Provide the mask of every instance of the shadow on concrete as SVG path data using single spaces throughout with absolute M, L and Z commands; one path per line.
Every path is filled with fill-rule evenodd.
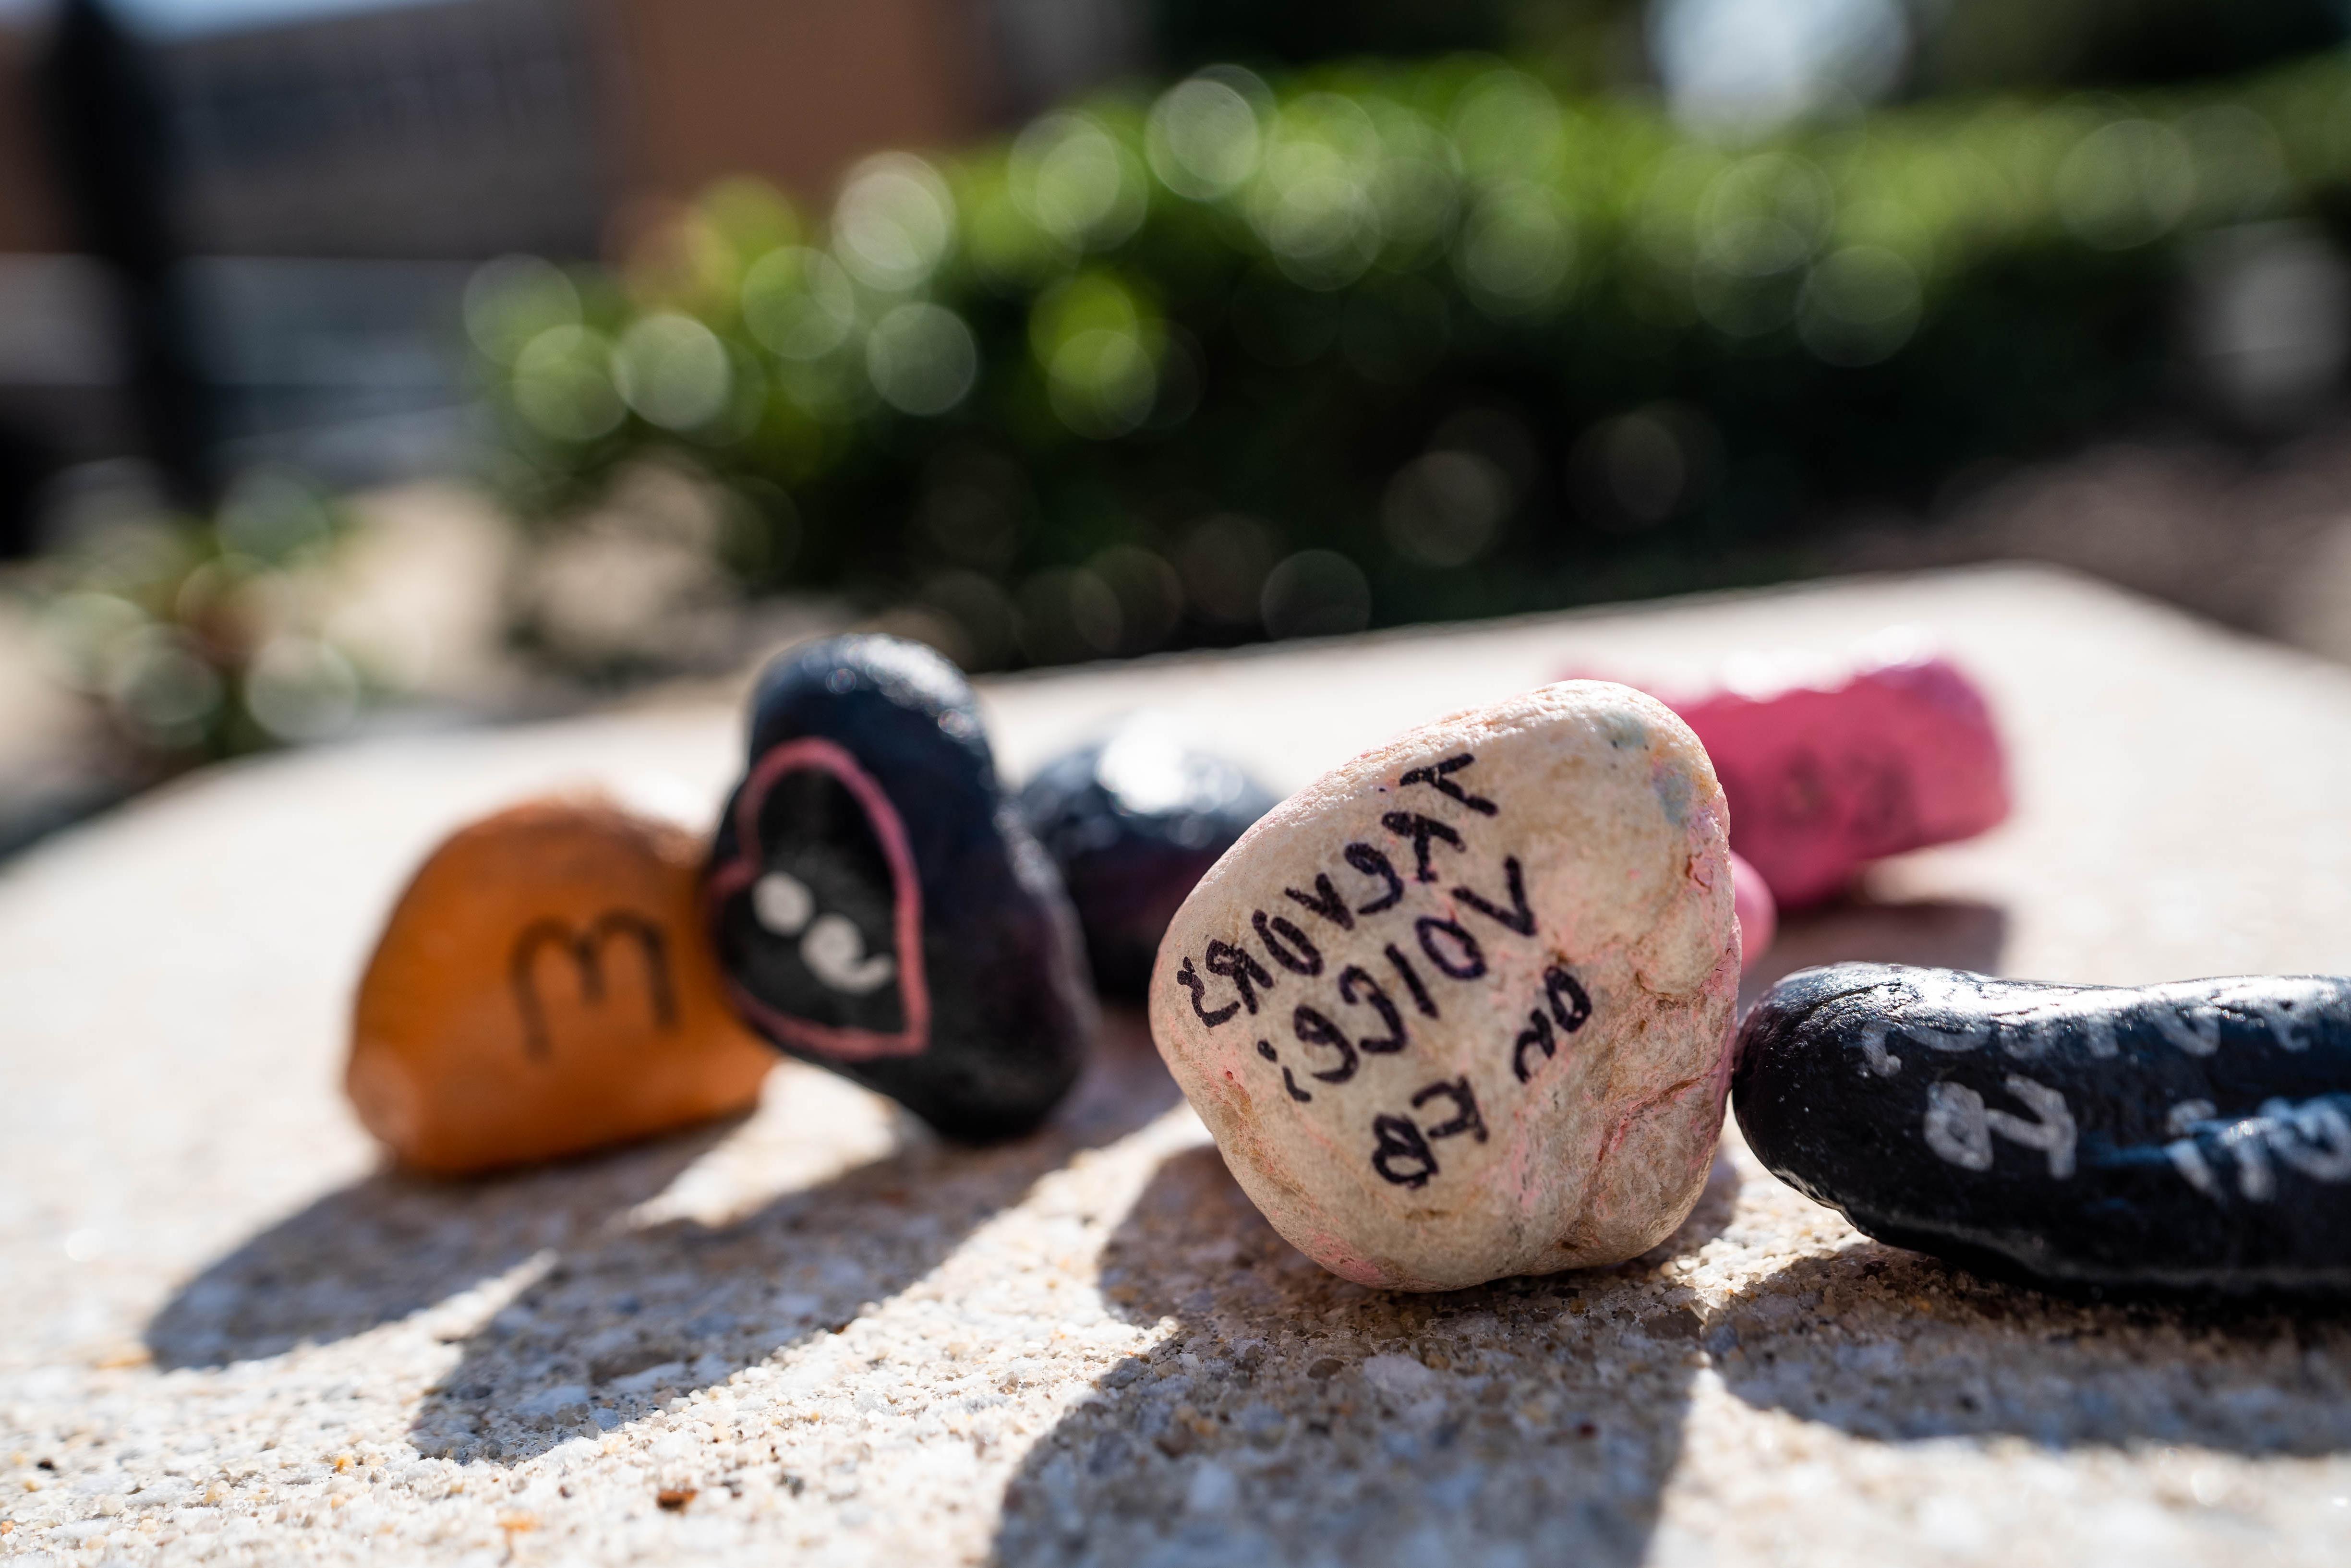
M 1178 1100 L 1138 1014 L 1112 1014 L 1089 1074 L 1042 1132 L 1016 1143 L 978 1150 L 945 1144 L 911 1124 L 899 1150 L 815 1186 L 786 1194 L 744 1218 L 716 1227 L 684 1219 L 605 1229 L 561 1249 L 549 1269 L 465 1342 L 459 1364 L 427 1395 L 412 1425 L 411 1439 L 423 1454 L 515 1464 L 572 1437 L 611 1429 L 820 1333 L 834 1333 L 935 1270 L 968 1235 L 1083 1149 L 1107 1145 L 1150 1122 Z
M 2007 934 L 2008 916 L 2001 907 L 1974 901 L 1939 900 L 1879 904 L 1857 898 L 1789 915 L 1760 964 L 1742 977 L 1741 1007 L 1749 1006 L 1775 981 L 1802 968 L 1845 961 L 1861 961 L 1946 967 L 1997 974 Z
M 1007 1491 L 994 1560 L 1019 1567 L 1105 1562 L 1136 1565 L 1245 1563 L 1441 1563 L 1483 1559 L 1627 1565 L 1643 1560 L 1679 1448 L 1702 1322 L 1663 1264 L 1702 1245 L 1729 1222 L 1739 1179 L 1722 1160 L 1691 1218 L 1655 1251 L 1626 1265 L 1426 1296 L 1369 1291 L 1326 1273 L 1280 1240 L 1232 1181 L 1214 1148 L 1198 1147 L 1166 1159 L 1106 1247 L 1101 1277 L 1108 1301 L 1132 1322 L 1172 1330 L 1148 1354 L 1121 1360 L 1032 1451 Z
M 225 1254 L 176 1293 L 145 1325 L 144 1339 L 158 1368 L 206 1367 L 280 1354 L 301 1344 L 331 1343 L 402 1318 L 506 1272 L 548 1248 L 562 1246 L 657 1194 L 733 1129 L 731 1121 L 606 1155 L 496 1177 L 455 1182 L 379 1173 L 326 1196 Z
M 2229 1306 L 2087 1304 L 1984 1280 L 1924 1255 L 1871 1242 L 1794 1261 L 1708 1321 L 1704 1341 L 1728 1386 L 1739 1398 L 1886 1442 L 2007 1433 L 2049 1447 L 2179 1445 L 2252 1454 L 2321 1455 L 2351 1449 L 2351 1315 Z

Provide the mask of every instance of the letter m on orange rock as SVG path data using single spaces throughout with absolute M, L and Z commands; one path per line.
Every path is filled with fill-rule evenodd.
M 510 984 L 522 1023 L 525 1051 L 533 1060 L 545 1061 L 551 1053 L 545 999 L 538 986 L 541 956 L 550 951 L 568 956 L 576 973 L 580 1000 L 594 1007 L 603 1005 L 606 992 L 604 952 L 616 937 L 632 944 L 642 956 L 653 1025 L 662 1030 L 674 1030 L 678 1020 L 666 934 L 655 921 L 631 911 L 616 909 L 602 913 L 583 930 L 559 919 L 542 919 L 527 927 L 517 938 L 509 965 Z
M 698 875 L 708 847 L 696 834 L 589 796 L 528 800 L 460 829 L 431 854 L 395 904 L 355 996 L 347 1086 L 359 1118 L 409 1168 L 454 1176 L 578 1154 L 748 1108 L 776 1055 L 734 1019 L 701 920 Z

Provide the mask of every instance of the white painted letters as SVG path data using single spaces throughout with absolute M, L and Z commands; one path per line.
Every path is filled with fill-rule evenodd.
M 1923 1132 L 1929 1147 L 1941 1159 L 1972 1171 L 1988 1171 L 1992 1166 L 1994 1134 L 2043 1153 L 2052 1179 L 2065 1179 L 2074 1173 L 2077 1134 L 2074 1121 L 2061 1092 L 2012 1073 L 2004 1079 L 2003 1088 L 2033 1113 L 2031 1118 L 1987 1107 L 1981 1096 L 1965 1085 L 1946 1082 L 1929 1086 Z

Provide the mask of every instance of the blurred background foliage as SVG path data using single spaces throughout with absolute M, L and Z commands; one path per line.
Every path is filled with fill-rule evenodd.
M 1629 96 L 1564 92 L 1491 56 L 1312 66 L 1272 77 L 1215 64 L 1155 94 L 1113 93 L 1041 116 L 1002 144 L 946 158 L 889 153 L 857 166 L 821 216 L 751 183 L 726 183 L 643 235 L 625 265 L 607 270 L 509 260 L 476 278 L 466 316 L 505 440 L 497 478 L 524 515 L 559 526 L 655 471 L 716 482 L 711 548 L 748 590 L 831 590 L 982 669 L 1524 611 L 1787 576 L 1808 528 L 1867 503 L 1917 508 L 1972 460 L 2038 453 L 2148 410 L 2189 404 L 2249 425 L 2335 374 L 2340 341 L 2295 319 L 2332 309 L 2331 232 L 2351 172 L 2351 68 L 2332 55 L 2230 82 L 2055 97 L 1946 97 L 1729 134 Z M 2183 298 L 2201 287 L 2226 331 L 2181 332 Z M 2133 57 L 2082 42 L 2064 71 Z M 1225 47 L 1211 9 L 1198 18 L 1202 49 Z
M 151 756 L 204 759 L 330 737 L 348 728 L 371 693 L 401 688 L 399 660 L 384 658 L 383 628 L 351 612 L 343 582 L 354 563 L 341 550 L 347 522 L 335 501 L 296 474 L 259 469 L 246 475 L 213 518 L 200 525 L 154 515 L 119 518 L 47 562 L 28 580 L 38 600 L 38 651 L 51 678 L 107 709 L 123 743 Z
M 1761 69 L 1758 56 L 1784 57 L 1826 47 L 1881 50 L 1886 59 L 1872 79 L 1845 85 L 1871 97 L 1914 98 L 1942 92 L 2169 83 L 2239 74 L 2290 57 L 2329 49 L 2343 39 L 2346 17 L 2335 0 L 1459 0 L 1439 7 L 1394 0 L 1296 0 L 1271 5 L 1236 0 L 1165 0 L 1153 9 L 1154 58 L 1176 75 L 1228 60 L 1276 69 L 1366 57 L 1412 58 L 1469 51 L 1505 55 L 1558 85 L 1575 90 L 1629 88 L 1698 69 L 1702 53 L 1715 70 Z
M 2336 404 L 2351 333 L 2351 66 L 2338 0 L 1463 0 L 1462 4 L 1100 0 L 1144 40 L 1115 79 L 970 146 L 866 155 L 814 201 L 737 177 L 684 204 L 614 208 L 605 260 L 509 256 L 474 271 L 461 307 L 474 393 L 467 460 L 506 512 L 477 528 L 443 494 L 390 531 L 298 469 L 237 461 L 216 509 L 177 515 L 160 492 L 67 497 L 45 556 L 0 584 L 0 621 L 32 626 L 32 661 L 96 719 L 131 785 L 194 761 L 343 733 L 383 697 L 462 715 L 548 710 L 633 680 L 728 671 L 795 632 L 864 622 L 925 638 L 977 671 L 1538 610 L 1805 575 L 1855 523 L 1916 534 L 1996 469 L 2149 428 L 2258 454 L 2316 427 Z M 2109 574 L 2252 625 L 2260 617 L 2179 591 L 2234 547 L 2187 544 L 2180 526 L 2161 572 Z M 2101 528 L 2106 559 L 2146 554 L 2145 487 Z

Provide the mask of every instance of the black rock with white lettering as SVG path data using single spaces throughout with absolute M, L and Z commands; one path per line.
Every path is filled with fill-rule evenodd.
M 2137 988 L 2068 987 L 1901 966 L 1845 964 L 1802 971 L 1779 983 L 1750 1010 L 1740 1035 L 1732 1103 L 1749 1146 L 1773 1173 L 1879 1239 L 1986 1270 L 2098 1293 L 2168 1292 L 2344 1294 L 2351 1291 L 2351 979 L 2312 977 L 2232 977 Z
M 1186 895 L 1223 853 L 1278 800 L 1233 762 L 1187 746 L 1164 724 L 1145 715 L 1122 727 L 1105 741 L 1062 755 L 1042 768 L 1020 793 L 1021 805 L 1031 828 L 1059 865 L 1081 925 L 1096 983 L 1106 993 L 1140 998 L 1146 989 L 1162 936 Z
M 955 667 L 925 647 L 889 637 L 838 637 L 780 657 L 762 674 L 754 694 L 748 767 L 717 828 L 705 888 L 710 933 L 737 1010 L 778 1047 L 895 1098 L 947 1135 L 976 1141 L 1019 1134 L 1041 1121 L 1078 1076 L 1095 1019 L 1081 938 L 1058 873 L 1000 788 L 971 689 Z

